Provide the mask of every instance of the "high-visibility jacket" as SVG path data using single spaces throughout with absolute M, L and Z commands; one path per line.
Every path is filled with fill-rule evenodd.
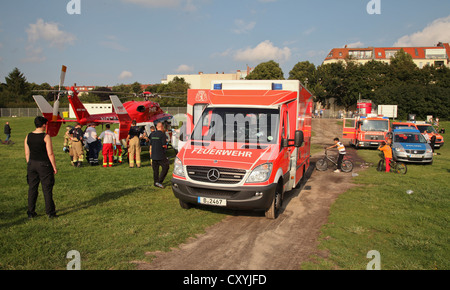
M 340 142 L 337 143 L 337 149 L 338 147 L 339 154 L 346 154 L 346 150 L 344 145 Z

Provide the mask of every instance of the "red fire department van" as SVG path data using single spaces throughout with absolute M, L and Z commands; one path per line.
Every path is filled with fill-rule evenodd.
M 225 207 L 235 209 L 265 211 L 265 216 L 272 219 L 276 218 L 283 201 L 284 193 L 299 185 L 310 165 L 312 94 L 298 82 L 292 80 L 260 81 L 241 80 L 243 81 L 213 81 L 210 90 L 188 90 L 187 131 L 188 138 L 184 140 L 185 144 L 175 159 L 172 182 L 173 193 L 179 200 L 181 207 L 188 208 L 197 204 Z
M 377 148 L 382 141 L 386 140 L 388 135 L 390 131 L 390 121 L 388 117 L 384 117 L 374 116 L 370 114 L 366 116 L 360 116 L 353 118 L 344 119 L 343 130 L 343 139 L 349 139 L 351 145 L 355 146 L 355 148 Z

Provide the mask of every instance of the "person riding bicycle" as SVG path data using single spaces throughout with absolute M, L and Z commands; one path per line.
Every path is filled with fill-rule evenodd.
M 337 147 L 339 152 L 339 156 L 337 162 L 337 168 L 334 172 L 339 173 L 337 172 L 341 172 L 341 167 L 342 161 L 346 152 L 345 146 L 339 141 L 339 138 L 334 138 L 334 143 L 336 144 L 329 147 L 325 149 L 327 150 L 332 149 L 332 148 Z
M 385 158 L 386 170 L 385 172 L 390 172 L 390 164 L 392 157 L 392 150 L 390 146 L 390 142 L 387 143 L 384 141 L 383 140 L 378 148 L 378 150 L 379 150 L 383 152 Z

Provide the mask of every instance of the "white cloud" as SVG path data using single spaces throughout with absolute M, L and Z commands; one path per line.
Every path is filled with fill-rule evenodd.
M 364 43 L 360 42 L 362 41 L 358 41 L 353 43 L 347 44 L 347 48 L 362 48 L 364 47 Z
M 42 62 L 46 60 L 46 58 L 43 54 L 43 49 L 41 45 L 45 45 L 62 50 L 68 45 L 73 45 L 76 39 L 76 38 L 73 34 L 63 31 L 59 29 L 59 24 L 55 23 L 46 22 L 42 19 L 38 19 L 35 24 L 30 24 L 26 31 L 28 38 L 28 44 L 25 49 L 26 51 L 26 57 L 20 60 L 23 62 L 28 63 L 37 63 Z
M 435 45 L 439 42 L 450 42 L 450 16 L 446 17 L 437 19 L 430 24 L 421 31 L 419 31 L 410 35 L 406 35 L 397 40 L 393 47 L 403 47 L 426 46 L 431 46 Z
M 130 72 L 125 70 L 126 71 L 122 71 L 118 78 L 121 80 L 126 79 L 128 79 L 132 77 L 134 75 Z
M 181 8 L 187 11 L 196 11 L 198 7 L 198 4 L 196 4 L 197 0 L 122 0 L 122 2 L 134 4 L 152 8 Z
M 48 43 L 52 47 L 63 49 L 67 45 L 73 45 L 76 39 L 76 38 L 73 34 L 63 31 L 59 29 L 59 24 L 46 22 L 42 19 L 38 19 L 35 24 L 30 24 L 28 29 L 26 31 L 28 35 L 28 42 L 32 44 L 36 43 L 40 40 L 43 40 Z
M 123 52 L 127 51 L 128 49 L 120 43 L 116 36 L 110 35 L 112 36 L 106 36 L 106 40 L 99 42 L 99 44 L 105 47 L 115 50 Z
M 26 53 L 27 57 L 20 60 L 25 63 L 38 63 L 42 62 L 46 60 L 46 58 L 43 54 L 43 49 L 40 47 L 36 47 L 32 45 L 30 45 L 26 47 Z
M 257 62 L 273 60 L 280 62 L 283 62 L 289 60 L 291 56 L 291 49 L 287 47 L 281 48 L 274 46 L 273 43 L 267 40 L 262 42 L 253 48 L 248 48 L 239 50 L 234 53 L 234 59 L 238 61 L 242 61 Z
M 316 27 L 312 27 L 304 31 L 303 32 L 304 35 L 308 36 L 314 33 L 317 29 Z
M 176 72 L 180 73 L 185 72 L 191 72 L 195 69 L 191 66 L 189 66 L 187 65 L 183 64 L 179 66 L 176 70 Z
M 256 25 L 256 22 L 247 22 L 241 19 L 238 19 L 234 21 L 236 29 L 233 29 L 233 32 L 237 34 L 241 34 L 248 33 L 253 30 Z

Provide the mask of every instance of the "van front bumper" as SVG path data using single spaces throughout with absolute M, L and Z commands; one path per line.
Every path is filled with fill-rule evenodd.
M 246 186 L 226 187 L 207 184 L 195 184 L 185 180 L 181 180 L 176 178 L 172 178 L 172 189 L 175 197 L 184 202 L 190 204 L 199 204 L 199 197 L 222 199 L 226 199 L 226 208 L 244 210 L 265 210 L 269 208 L 273 201 L 277 185 L 276 183 L 265 186 Z

